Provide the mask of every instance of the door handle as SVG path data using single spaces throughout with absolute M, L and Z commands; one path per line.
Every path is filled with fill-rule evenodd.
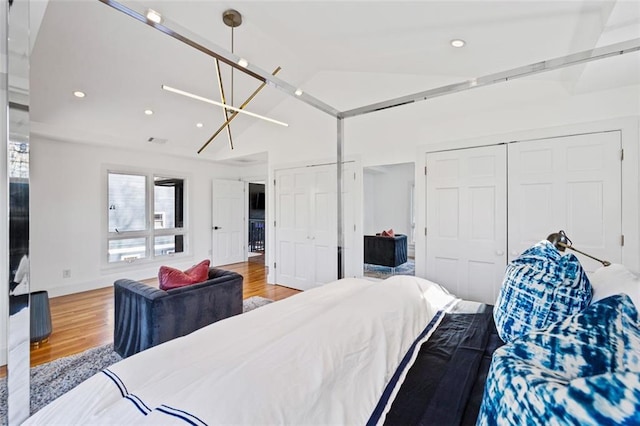
M 496 252 L 495 252 L 497 256 L 501 256 L 504 255 L 504 251 L 502 250 L 496 250 Z
M 216 226 L 214 226 L 213 229 L 216 230 L 222 229 L 222 227 Z

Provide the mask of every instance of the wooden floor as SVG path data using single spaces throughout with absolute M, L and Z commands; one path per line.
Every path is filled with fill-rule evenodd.
M 53 332 L 48 341 L 37 348 L 31 348 L 31 367 L 102 345 L 113 342 L 113 321 L 114 317 L 113 296 L 113 286 L 109 287 L 50 299 Z M 255 256 L 246 262 L 223 266 L 221 268 L 238 272 L 244 277 L 243 292 L 244 299 L 254 296 L 260 296 L 275 300 L 279 300 L 298 293 L 298 290 L 276 285 L 270 285 L 266 283 L 266 269 L 264 265 L 264 256 Z M 152 285 L 155 279 L 146 280 Z

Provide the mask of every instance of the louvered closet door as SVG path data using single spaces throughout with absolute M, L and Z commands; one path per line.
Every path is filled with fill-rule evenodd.
M 427 223 L 426 252 L 427 278 L 444 286 L 458 297 L 493 304 L 497 296 L 502 280 L 506 263 L 506 146 L 501 145 L 427 154 L 426 201 Z
M 509 256 L 510 260 L 534 243 L 543 239 L 550 233 L 563 229 L 579 250 L 603 259 L 620 263 L 622 254 L 621 238 L 621 137 L 618 131 L 509 143 Z M 600 263 L 578 254 L 581 263 L 588 272 L 601 267 Z

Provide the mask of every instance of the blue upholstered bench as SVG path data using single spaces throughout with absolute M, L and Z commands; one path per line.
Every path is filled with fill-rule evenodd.
M 207 325 L 242 312 L 242 296 L 243 276 L 237 273 L 214 268 L 209 268 L 209 280 L 203 282 L 165 291 L 140 282 L 128 279 L 117 280 L 114 284 L 115 317 L 114 322 L 114 350 L 124 358 L 172 339 L 183 336 Z
M 393 237 L 375 235 L 377 236 L 364 235 L 364 263 L 386 266 L 394 268 L 407 262 L 407 236 L 402 234 L 397 234 Z

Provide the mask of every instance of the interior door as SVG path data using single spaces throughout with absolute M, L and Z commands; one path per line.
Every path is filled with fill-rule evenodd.
M 283 285 L 302 290 L 312 287 L 312 276 L 310 268 L 312 256 L 312 249 L 309 231 L 310 209 L 310 198 L 311 176 L 306 168 L 276 170 L 276 182 L 275 191 L 276 201 L 275 212 L 276 254 L 275 271 L 277 283 Z
M 337 234 L 336 165 L 327 165 L 281 170 L 276 171 L 276 223 L 275 230 L 276 252 L 276 283 L 302 290 L 306 290 L 333 281 L 337 279 Z M 344 201 L 345 275 L 349 276 L 350 271 L 347 266 L 355 263 L 347 257 L 353 253 L 354 226 L 355 220 L 352 202 Z M 353 191 L 353 182 L 346 182 L 352 174 L 352 168 L 345 167 L 343 191 L 344 200 L 348 199 L 349 193 Z
M 225 265 L 245 261 L 247 257 L 245 245 L 246 216 L 245 193 L 245 183 L 241 181 L 214 179 L 212 186 L 212 253 L 211 266 Z
M 426 181 L 426 223 L 427 227 L 426 242 L 426 252 L 427 278 L 442 285 L 459 297 L 491 304 L 495 303 L 502 281 L 506 264 L 506 208 L 506 147 L 502 145 L 432 153 L 426 155 L 427 174 Z
M 622 255 L 621 240 L 621 137 L 619 131 L 613 131 L 513 143 L 509 144 L 509 254 L 510 260 L 534 243 L 559 230 L 564 230 L 578 249 L 599 258 L 620 263 Z M 588 271 L 592 271 L 603 265 L 577 253 L 583 267 Z
M 310 210 L 311 218 L 308 232 L 312 250 L 312 265 L 309 265 L 309 269 L 312 273 L 312 280 L 313 286 L 322 285 L 337 279 L 337 195 L 336 165 L 327 165 L 309 168 L 312 185 L 310 189 L 311 193 L 310 199 L 311 203 Z

